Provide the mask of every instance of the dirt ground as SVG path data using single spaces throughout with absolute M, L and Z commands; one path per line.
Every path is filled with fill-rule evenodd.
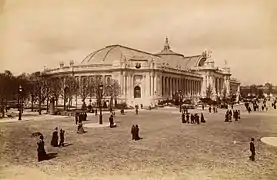
M 218 180 L 225 179 L 254 180 L 258 179 L 273 180 L 277 178 L 277 148 L 263 143 L 259 139 L 266 136 L 277 136 L 277 110 L 270 109 L 269 112 L 254 112 L 250 114 L 246 113 L 243 107 L 236 107 L 241 109 L 241 120 L 237 122 L 225 123 L 224 118 L 225 109 L 215 114 L 203 111 L 208 123 L 198 125 L 194 124 L 182 124 L 177 108 L 143 111 L 137 115 L 133 112 L 128 112 L 125 116 L 117 115 L 115 119 L 118 128 L 101 127 L 97 128 L 86 128 L 87 134 L 77 134 L 73 118 L 62 118 L 52 119 L 48 116 L 35 121 L 5 122 L 0 122 L 0 179 L 11 180 L 37 179 L 42 180 L 62 179 L 66 180 L 97 179 L 133 179 L 165 179 L 174 180 L 183 179 L 192 180 L 196 179 L 203 180 L 214 179 Z M 46 161 L 37 162 L 36 145 L 37 138 L 31 137 L 32 132 L 41 132 L 45 137 L 46 153 L 57 153 L 57 157 Z M 51 134 L 55 127 L 64 128 L 67 147 L 55 148 L 50 146 Z M 255 163 L 248 160 L 250 137 L 255 137 L 257 155 Z M 140 124 L 140 134 L 143 139 L 139 141 L 132 141 L 130 131 L 132 124 Z M 89 114 L 87 123 L 96 123 L 99 119 Z M 104 121 L 108 121 L 108 115 L 104 115 Z M 202 110 L 192 110 L 196 113 Z

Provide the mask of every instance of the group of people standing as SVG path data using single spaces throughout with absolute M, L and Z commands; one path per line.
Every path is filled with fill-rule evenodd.
M 39 162 L 47 159 L 48 157 L 44 146 L 45 146 L 43 134 L 39 133 L 39 139 L 37 143 L 37 150 L 38 160 Z M 57 126 L 52 134 L 51 145 L 51 146 L 56 147 L 60 147 L 64 146 L 64 142 L 65 136 L 64 138 L 65 131 L 62 129 L 60 129 L 60 143 L 59 141 L 58 130 Z
M 217 113 L 218 111 L 217 112 L 217 107 L 215 106 L 211 107 L 210 105 L 209 108 L 209 113 L 211 113 L 213 109 L 213 113 Z
M 60 142 L 58 142 L 59 140 L 58 131 L 58 127 L 56 127 L 52 135 L 51 146 L 55 147 L 59 147 L 64 146 L 64 139 L 65 137 L 64 138 L 65 131 L 62 129 L 60 129 Z
M 78 113 L 78 111 L 75 115 L 75 120 L 76 126 L 78 123 L 82 123 L 82 121 L 86 121 L 87 119 L 87 113 L 85 112 Z
M 232 121 L 232 117 L 236 120 L 234 121 L 238 121 L 239 118 L 240 120 L 240 110 L 227 110 L 225 114 L 225 122 L 231 122 Z
M 132 140 L 135 140 L 136 141 L 141 139 L 139 135 L 139 129 L 138 125 L 132 125 L 131 132 L 132 136 Z
M 202 124 L 203 123 L 205 123 L 206 122 L 204 116 L 202 112 L 201 115 L 201 119 L 197 113 L 193 114 L 191 112 L 191 114 L 187 112 L 183 112 L 182 115 L 182 123 L 187 123 L 196 124 L 200 124 L 200 120 Z

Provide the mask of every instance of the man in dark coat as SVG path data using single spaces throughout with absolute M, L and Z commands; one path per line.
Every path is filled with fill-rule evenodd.
M 191 124 L 194 124 L 195 122 L 195 118 L 193 114 L 191 114 Z
M 64 146 L 64 137 L 65 131 L 62 129 L 60 129 L 60 141 L 59 146 L 61 146 L 59 147 Z
M 207 121 L 205 121 L 203 113 L 201 113 L 201 123 L 205 123 Z
M 251 154 L 249 158 L 251 159 L 249 160 L 255 161 L 255 151 L 254 138 L 251 138 L 250 146 L 250 150 Z
M 51 145 L 54 147 L 58 147 L 58 129 L 56 126 L 55 130 L 52 135 Z
M 209 106 L 209 112 L 210 114 L 212 109 L 211 106 Z
M 84 120 L 84 113 L 80 113 L 79 116 L 79 123 L 82 123 Z
M 185 113 L 182 113 L 182 118 L 181 116 L 182 120 L 182 123 L 186 123 L 185 117 Z
M 190 119 L 189 113 L 186 113 L 186 120 L 188 124 L 189 122 L 189 117 Z

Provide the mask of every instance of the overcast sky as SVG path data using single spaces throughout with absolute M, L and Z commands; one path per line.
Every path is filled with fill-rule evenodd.
M 216 63 L 221 66 L 226 58 L 235 78 L 246 84 L 271 82 L 277 85 L 277 1 L 271 0 L 167 0 L 58 0 L 0 0 L 0 71 L 8 69 L 14 73 L 29 72 L 43 69 L 43 66 L 52 67 L 57 67 L 62 59 L 67 65 L 72 58 L 77 64 L 90 52 L 111 44 L 120 44 L 155 53 L 160 51 L 163 47 L 165 37 L 168 36 L 172 49 L 176 52 L 188 55 L 201 54 L 204 49 L 211 49 Z

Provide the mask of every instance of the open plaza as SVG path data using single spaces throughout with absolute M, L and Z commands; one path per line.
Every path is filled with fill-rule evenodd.
M 243 105 L 236 105 L 233 109 L 240 109 L 242 118 L 238 121 L 224 122 L 226 109 L 218 109 L 218 113 L 209 113 L 208 108 L 188 110 L 192 113 L 203 113 L 207 123 L 193 124 L 182 123 L 180 110 L 175 107 L 167 107 L 150 110 L 140 110 L 137 116 L 134 110 L 128 110 L 124 116 L 117 112 L 114 120 L 117 125 L 116 129 L 105 125 L 108 121 L 109 113 L 103 115 L 103 126 L 96 126 L 99 117 L 89 112 L 87 119 L 84 123 L 84 128 L 87 133 L 77 135 L 74 117 L 43 115 L 39 116 L 25 111 L 21 120 L 5 118 L 0 120 L 0 179 L 6 180 L 41 179 L 63 179 L 67 180 L 82 179 L 130 179 L 134 180 L 139 179 L 197 179 L 201 180 L 212 179 L 238 179 L 242 180 L 253 179 L 277 179 L 277 147 L 261 142 L 261 138 L 277 136 L 277 111 L 271 107 L 267 111 L 260 111 L 248 113 Z M 40 132 L 44 135 L 45 149 L 47 153 L 53 155 L 52 159 L 37 162 L 37 137 L 30 136 L 35 132 Z M 55 127 L 65 129 L 65 147 L 52 147 L 50 144 L 52 133 Z M 249 144 L 251 138 L 255 138 L 256 154 L 256 161 L 249 161 Z M 135 142 L 131 137 L 131 126 L 139 124 L 141 140 Z

